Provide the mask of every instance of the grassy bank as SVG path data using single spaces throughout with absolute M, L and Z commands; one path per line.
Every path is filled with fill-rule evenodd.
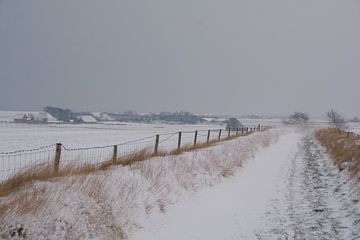
M 356 179 L 355 180 L 360 182 L 360 137 L 354 134 L 350 134 L 344 131 L 332 128 L 326 129 L 320 129 L 315 132 L 315 136 L 320 143 L 325 147 L 332 158 L 334 159 L 335 163 L 339 168 L 341 170 L 347 169 L 352 177 Z

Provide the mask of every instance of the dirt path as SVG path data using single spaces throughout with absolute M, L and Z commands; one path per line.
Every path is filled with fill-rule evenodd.
M 203 240 L 218 239 L 335 239 L 360 239 L 360 205 L 356 198 L 350 193 L 349 187 L 318 144 L 310 136 L 293 132 L 282 137 L 275 145 L 256 154 L 254 158 L 240 170 L 236 176 L 213 188 L 206 189 L 198 193 L 191 199 L 178 204 L 154 221 L 152 225 L 135 234 L 129 239 L 199 239 Z

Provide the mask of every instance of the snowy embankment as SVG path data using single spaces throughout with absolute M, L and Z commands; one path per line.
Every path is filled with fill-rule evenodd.
M 185 153 L 177 156 L 157 157 L 146 161 L 123 167 L 115 166 L 105 171 L 100 171 L 90 174 L 59 178 L 46 182 L 35 182 L 14 193 L 0 199 L 0 237 L 6 239 L 12 236 L 16 238 L 43 239 L 125 239 L 133 233 L 152 224 L 154 217 L 165 214 L 177 202 L 182 202 L 190 199 L 195 193 L 204 188 L 213 186 L 222 182 L 224 178 L 232 176 L 244 164 L 245 160 L 252 158 L 257 151 L 274 143 L 287 130 L 273 129 L 268 131 L 254 133 L 248 136 L 221 143 L 216 146 L 205 149 Z M 268 167 L 260 166 L 259 171 Z M 250 182 L 246 184 L 254 184 Z

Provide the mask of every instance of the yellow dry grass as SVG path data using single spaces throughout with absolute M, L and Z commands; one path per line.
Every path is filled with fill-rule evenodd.
M 344 131 L 332 128 L 322 129 L 316 131 L 315 135 L 319 142 L 324 146 L 325 146 L 330 155 L 334 160 L 337 166 L 341 169 L 343 169 L 345 165 L 348 166 L 349 173 L 354 177 L 358 177 L 357 181 L 360 181 L 360 136 L 354 134 L 348 133 Z

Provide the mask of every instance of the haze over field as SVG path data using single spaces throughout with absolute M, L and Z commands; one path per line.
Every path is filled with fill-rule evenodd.
M 335 0 L 301 1 L 276 0 L 270 1 L 217 1 L 213 0 L 183 1 L 123 1 L 67 0 L 59 1 L 37 0 L 1 0 L 0 5 L 0 110 L 39 110 L 45 105 L 54 105 L 78 110 L 119 111 L 130 109 L 146 112 L 186 110 L 199 113 L 267 113 L 284 114 L 294 110 L 304 111 L 314 115 L 322 115 L 330 108 L 338 109 L 348 116 L 360 115 L 357 105 L 360 101 L 360 30 L 360 2 L 355 0 L 339 1 Z

